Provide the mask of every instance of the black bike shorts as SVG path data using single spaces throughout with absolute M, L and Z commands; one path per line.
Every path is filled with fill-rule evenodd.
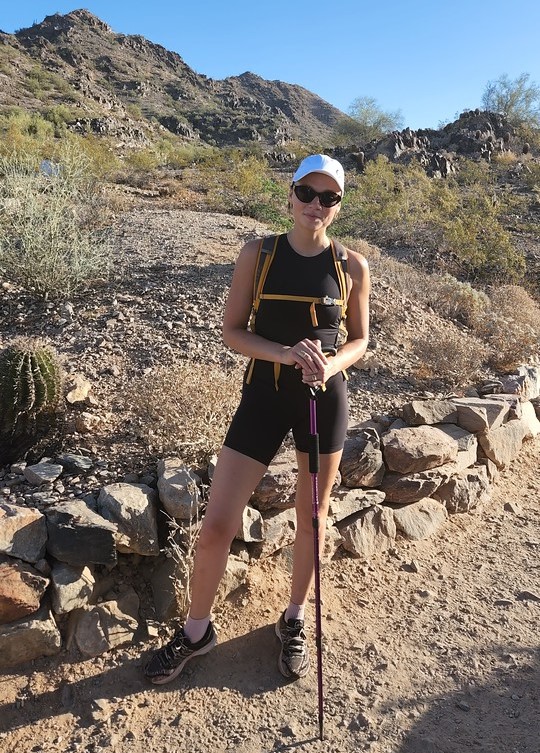
M 309 453 L 310 417 L 310 394 L 307 386 L 301 383 L 292 388 L 281 388 L 276 390 L 274 384 L 255 379 L 250 384 L 244 383 L 241 401 L 232 421 L 223 444 L 268 466 L 280 447 L 287 434 L 291 429 L 297 450 Z M 341 372 L 328 379 L 325 391 L 318 390 L 316 403 L 317 428 L 319 436 L 319 450 L 321 454 L 330 454 L 343 449 L 348 425 L 347 381 Z

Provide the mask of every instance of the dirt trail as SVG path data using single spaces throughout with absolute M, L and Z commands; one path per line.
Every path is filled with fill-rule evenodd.
M 540 666 L 538 628 L 540 612 L 540 437 L 526 444 L 514 467 L 500 475 L 491 502 L 473 515 L 454 515 L 435 538 L 413 544 L 399 541 L 394 551 L 369 565 L 344 557 L 324 567 L 322 574 L 324 639 L 325 741 L 317 740 L 316 669 L 298 683 L 286 684 L 278 671 L 274 624 L 287 598 L 289 553 L 250 566 L 248 584 L 214 612 L 220 641 L 214 652 L 191 665 L 173 685 L 156 690 L 142 679 L 143 664 L 160 642 L 143 640 L 94 660 L 81 661 L 74 650 L 0 674 L 0 753 L 81 753 L 161 753 L 165 751 L 261 753 L 290 750 L 308 753 L 467 753 L 540 753 Z M 207 353 L 222 351 L 218 335 L 222 298 L 240 242 L 265 229 L 249 219 L 195 213 L 147 210 L 129 215 L 118 233 L 131 271 L 115 292 L 125 309 L 114 334 L 114 345 L 121 353 L 116 370 L 103 369 L 114 358 L 99 346 L 113 310 L 106 300 L 80 304 L 75 316 L 85 328 L 66 330 L 58 345 L 94 383 L 105 409 L 124 379 L 140 372 L 165 343 L 172 353 L 187 349 L 204 335 Z M 407 400 L 406 384 L 397 383 L 393 374 L 408 374 L 407 352 L 392 356 L 383 337 L 388 368 L 378 375 L 352 373 L 350 387 L 360 409 L 369 412 L 396 398 Z M 15 293 L 0 305 L 10 335 L 32 332 L 54 337 L 57 314 L 30 307 L 14 319 L 12 311 L 25 309 Z M 178 318 L 178 291 L 183 290 L 196 324 L 202 324 L 194 334 Z M 136 447 L 121 443 L 117 454 L 134 459 Z M 406 326 L 418 325 L 401 321 L 399 340 Z M 175 320 L 171 331 L 163 324 Z M 307 618 L 313 624 L 312 604 Z
M 195 663 L 171 686 L 155 690 L 142 679 L 142 665 L 154 644 L 141 643 L 94 660 L 80 661 L 68 655 L 38 661 L 32 666 L 0 676 L 0 749 L 6 753 L 115 750 L 119 753 L 161 753 L 165 751 L 261 753 L 268 751 L 407 753 L 538 753 L 540 721 L 540 660 L 538 630 L 540 611 L 540 474 L 540 440 L 528 441 L 512 469 L 500 474 L 491 502 L 475 514 L 453 516 L 437 537 L 414 544 L 399 542 L 394 552 L 367 566 L 349 558 L 337 560 L 323 569 L 325 741 L 317 740 L 316 671 L 297 683 L 286 684 L 276 669 L 277 642 L 272 627 L 286 596 L 288 553 L 251 567 L 247 588 L 216 610 L 220 641 L 213 653 Z

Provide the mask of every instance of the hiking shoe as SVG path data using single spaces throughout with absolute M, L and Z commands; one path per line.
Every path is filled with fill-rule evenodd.
M 210 622 L 203 638 L 196 643 L 191 643 L 181 628 L 170 642 L 156 652 L 147 664 L 144 671 L 146 678 L 155 684 L 165 684 L 175 679 L 183 669 L 187 661 L 194 657 L 208 653 L 217 644 L 217 637 L 212 622 Z
M 278 668 L 284 677 L 297 679 L 303 677 L 308 673 L 310 665 L 309 654 L 306 642 L 306 635 L 304 631 L 304 621 L 296 619 L 285 620 L 285 613 L 284 611 L 275 626 L 275 631 L 282 644 L 280 654 L 278 660 Z

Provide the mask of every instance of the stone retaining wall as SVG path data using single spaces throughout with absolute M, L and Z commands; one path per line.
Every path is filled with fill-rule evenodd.
M 156 623 L 174 617 L 185 603 L 188 557 L 178 558 L 174 553 L 190 551 L 204 506 L 205 490 L 212 477 L 212 465 L 207 469 L 206 483 L 174 457 L 159 462 L 156 476 L 134 477 L 103 484 L 96 494 L 87 494 L 79 480 L 89 473 L 96 482 L 108 476 L 83 455 L 63 455 L 31 466 L 19 462 L 0 474 L 0 667 L 19 665 L 75 645 L 83 657 L 97 656 L 140 635 L 156 635 Z M 350 428 L 338 477 L 332 493 L 323 561 L 330 559 L 340 549 L 365 562 L 392 547 L 398 537 L 415 540 L 426 538 L 444 525 L 449 515 L 471 512 L 490 499 L 492 485 L 499 471 L 511 465 L 525 442 L 540 434 L 540 367 L 524 367 L 490 388 L 499 392 L 481 396 L 472 389 L 467 397 L 418 401 L 405 405 L 398 416 L 379 417 Z M 218 598 L 226 596 L 245 581 L 250 562 L 292 545 L 295 536 L 294 491 L 296 473 L 294 451 L 285 449 L 275 460 L 245 509 Z M 141 607 L 140 596 L 151 590 L 153 615 Z

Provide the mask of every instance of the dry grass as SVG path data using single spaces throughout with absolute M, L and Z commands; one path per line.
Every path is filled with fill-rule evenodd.
M 187 616 L 190 604 L 191 578 L 196 547 L 201 527 L 201 520 L 197 511 L 195 519 L 191 521 L 180 521 L 167 515 L 168 531 L 167 545 L 165 549 L 166 555 L 172 557 L 176 563 L 175 574 L 171 579 L 175 594 L 178 613 L 178 617 L 182 622 Z
M 420 271 L 410 264 L 399 261 L 388 255 L 374 255 L 369 259 L 372 276 L 375 281 L 381 281 L 404 296 L 416 302 L 420 305 L 425 304 L 431 305 L 431 275 Z
M 205 462 L 209 456 L 219 449 L 240 396 L 241 378 L 240 369 L 228 370 L 213 364 L 204 364 L 187 361 L 167 367 L 162 367 L 137 381 L 127 399 L 128 406 L 132 413 L 136 429 L 141 439 L 146 442 L 150 450 L 161 455 L 178 455 L 188 464 Z
M 474 324 L 486 311 L 491 304 L 487 294 L 474 288 L 470 283 L 460 281 L 448 274 L 440 276 L 432 275 L 430 283 L 431 298 L 430 302 L 433 309 L 444 317 L 458 321 L 468 326 Z
M 494 368 L 501 371 L 510 371 L 525 362 L 540 351 L 540 306 L 522 287 L 515 285 L 505 285 L 493 289 L 490 293 L 491 306 L 474 324 L 474 332 L 487 343 L 490 349 L 489 363 Z
M 413 351 L 418 358 L 420 362 L 414 373 L 415 378 L 420 382 L 427 384 L 435 380 L 441 381 L 451 387 L 464 386 L 471 383 L 480 374 L 489 354 L 489 347 L 479 339 L 465 332 L 461 332 L 452 328 L 447 328 L 428 337 L 422 336 L 413 343 Z

